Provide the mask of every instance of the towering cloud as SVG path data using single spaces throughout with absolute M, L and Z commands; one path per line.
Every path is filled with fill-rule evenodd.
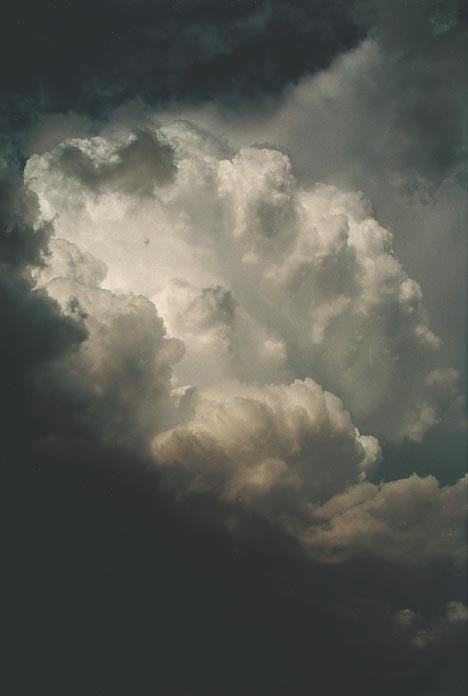
M 368 475 L 382 478 L 381 449 L 374 435 L 361 435 L 351 419 L 385 441 L 420 440 L 442 417 L 446 408 L 458 404 L 457 372 L 438 361 L 441 341 L 430 329 L 420 286 L 406 274 L 392 250 L 392 234 L 379 225 L 363 197 L 329 185 L 299 186 L 287 155 L 270 148 L 252 147 L 234 151 L 188 122 L 175 122 L 166 127 L 148 126 L 143 137 L 171 161 L 171 177 L 145 178 L 135 185 L 138 152 L 146 163 L 147 153 L 139 150 L 142 134 L 121 126 L 96 138 L 66 141 L 48 153 L 31 157 L 26 168 L 27 185 L 38 194 L 42 221 L 53 220 L 56 232 L 65 237 L 52 239 L 49 258 L 36 279 L 66 312 L 79 316 L 89 332 L 74 369 L 87 376 L 98 408 L 111 416 L 98 430 L 121 442 L 128 438 L 149 453 L 171 486 L 182 496 L 211 495 L 227 504 L 238 503 L 296 538 L 310 557 L 338 561 L 364 552 L 401 563 L 441 562 L 460 569 L 464 558 L 463 518 L 466 513 L 463 481 L 443 489 L 434 478 L 414 477 L 378 485 L 365 481 Z M 333 389 L 337 396 L 325 390 L 314 379 Z M 155 304 L 169 331 L 167 338 Z M 128 152 L 132 152 L 132 167 L 127 168 Z
M 173 180 L 145 178 L 135 190 L 134 172 L 126 168 L 127 151 L 135 154 L 142 135 L 123 129 L 92 139 L 74 139 L 29 160 L 26 170 L 27 183 L 39 196 L 43 220 L 54 220 L 57 234 L 95 254 L 110 267 L 105 286 L 144 294 L 155 302 L 172 335 L 185 341 L 189 349 L 175 372 L 178 382 L 206 386 L 226 377 L 265 383 L 312 377 L 343 399 L 360 428 L 387 439 L 421 441 L 426 431 L 442 419 L 444 411 L 457 400 L 457 373 L 439 357 L 441 341 L 430 329 L 420 285 L 406 274 L 392 249 L 392 234 L 377 223 L 364 197 L 329 185 L 301 186 L 294 177 L 288 156 L 275 149 L 258 147 L 244 148 L 236 153 L 190 124 L 176 122 L 164 128 L 153 127 L 144 137 L 172 153 Z M 110 188 L 83 178 L 83 157 L 92 172 L 121 172 Z
M 42 691 L 54 695 L 269 696 L 342 695 L 461 696 L 466 686 L 466 429 L 463 399 L 466 341 L 463 308 L 466 151 L 463 137 L 465 13 L 457 2 L 286 0 L 131 0 L 54 3 L 7 2 L 2 53 L 8 68 L 0 78 L 0 290 L 0 427 L 2 438 L 0 503 L 7 653 L 2 680 L 11 696 Z
M 286 509 L 291 505 L 291 496 L 297 498 L 293 512 L 298 515 L 306 513 L 307 503 L 328 497 L 357 481 L 363 473 L 377 463 L 380 451 L 375 438 L 360 436 L 340 401 L 309 379 L 291 384 L 262 387 L 231 383 L 204 391 L 200 396 L 192 396 L 194 414 L 188 423 L 160 435 L 155 440 L 155 455 L 158 462 L 168 466 L 176 464 L 175 477 L 182 468 L 186 473 L 181 485 L 189 491 L 195 488 L 213 490 L 226 499 L 239 499 L 268 506 L 279 507 L 284 493 Z

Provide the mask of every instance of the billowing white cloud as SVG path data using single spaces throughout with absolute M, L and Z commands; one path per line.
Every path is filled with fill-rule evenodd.
M 366 473 L 379 463 L 380 449 L 375 438 L 358 434 L 340 400 L 323 390 L 311 379 L 287 385 L 256 387 L 233 382 L 188 395 L 190 419 L 185 423 L 157 436 L 154 441 L 155 458 L 175 487 L 185 495 L 210 492 L 225 500 L 240 501 L 295 536 L 310 556 L 329 561 L 343 560 L 357 554 L 377 555 L 401 563 L 429 563 L 433 561 L 446 561 L 459 571 L 466 559 L 464 524 L 466 517 L 466 481 L 461 480 L 453 486 L 441 487 L 434 477 L 421 478 L 415 475 L 409 478 L 377 485 L 365 481 Z
M 441 3 L 436 0 L 414 3 L 396 0 L 392 4 L 374 1 L 357 3 L 367 17 L 366 26 L 374 26 L 372 34 L 353 49 L 340 54 L 324 71 L 304 76 L 286 89 L 277 101 L 257 104 L 257 108 L 227 109 L 223 103 L 210 102 L 190 109 L 186 106 L 158 111 L 158 117 L 164 122 L 177 118 L 191 118 L 212 132 L 227 133 L 237 149 L 255 143 L 271 143 L 287 151 L 298 178 L 332 184 L 343 190 L 361 190 L 370 201 L 380 224 L 394 232 L 394 247 L 410 275 L 421 283 L 434 330 L 444 341 L 443 349 L 447 362 L 463 372 L 466 366 L 466 190 L 465 106 L 463 100 L 465 77 L 463 71 L 466 39 L 463 20 L 457 14 L 456 2 Z
M 215 490 L 222 498 L 245 500 L 261 508 L 281 507 L 281 498 L 277 491 L 282 491 L 286 508 L 293 506 L 294 515 L 305 514 L 308 502 L 329 497 L 356 482 L 380 460 L 380 449 L 375 438 L 360 436 L 339 398 L 321 389 L 311 378 L 286 385 L 254 386 L 235 382 L 228 382 L 192 395 L 192 415 L 188 422 L 157 436 L 153 443 L 157 462 L 172 470 L 182 489 L 191 492 L 199 490 Z
M 172 397 L 172 366 L 184 355 L 184 344 L 177 338 L 167 338 L 165 327 L 152 302 L 143 296 L 116 294 L 98 286 L 105 276 L 105 266 L 87 253 L 83 253 L 73 244 L 61 239 L 54 239 L 51 248 L 50 264 L 41 270 L 37 280 L 59 304 L 63 312 L 77 318 L 86 327 L 87 339 L 81 343 L 78 350 L 64 358 L 64 365 L 53 373 L 60 376 L 63 388 L 68 384 L 76 394 L 86 397 L 82 402 L 93 408 L 79 415 L 82 419 L 93 421 L 103 439 L 130 447 L 145 448 L 151 437 L 178 422 L 177 406 Z
M 330 562 L 359 554 L 369 554 L 404 563 L 443 561 L 458 567 L 464 559 L 463 524 L 467 510 L 463 481 L 443 489 L 434 477 L 413 477 L 375 485 L 366 479 L 382 459 L 378 439 L 421 441 L 426 431 L 441 419 L 445 407 L 457 402 L 457 372 L 438 363 L 440 340 L 430 329 L 419 284 L 405 273 L 392 248 L 392 234 L 377 223 L 364 197 L 329 185 L 299 186 L 286 154 L 268 147 L 247 147 L 235 152 L 190 123 L 178 122 L 136 135 L 124 127 L 95 138 L 69 140 L 45 154 L 33 156 L 26 167 L 26 181 L 39 197 L 42 218 L 53 221 L 57 236 L 51 243 L 51 253 L 37 280 L 66 312 L 74 313 L 86 326 L 89 336 L 75 357 L 77 373 L 90 376 L 83 388 L 94 390 L 101 405 L 113 405 L 104 427 L 109 437 L 143 446 L 180 495 L 205 493 L 243 506 L 294 536 L 311 556 Z M 143 142 L 154 142 L 154 157 L 163 148 L 166 171 L 140 181 L 136 159 Z
M 442 368 L 438 356 L 441 341 L 430 329 L 419 284 L 407 275 L 392 250 L 392 234 L 377 223 L 363 196 L 321 184 L 305 188 L 296 182 L 287 155 L 267 147 L 247 147 L 237 152 L 187 122 L 176 122 L 144 134 L 144 139 L 163 151 L 170 176 L 146 178 L 139 189 L 134 171 L 143 136 L 124 129 L 110 131 L 97 138 L 70 139 L 46 154 L 33 156 L 26 167 L 26 180 L 39 196 L 43 218 L 54 218 L 57 234 L 99 257 L 109 269 L 105 285 L 109 290 L 141 293 L 155 302 L 171 334 L 184 340 L 188 350 L 174 373 L 180 384 L 190 383 L 200 387 L 213 385 L 223 378 L 272 383 L 312 377 L 342 398 L 359 427 L 386 439 L 420 441 L 456 398 L 455 371 Z M 106 172 L 105 182 L 93 187 L 83 173 L 83 156 L 88 170 Z M 64 152 L 75 154 L 64 166 Z

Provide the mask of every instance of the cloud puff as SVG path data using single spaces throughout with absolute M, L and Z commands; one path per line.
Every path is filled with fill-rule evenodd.
M 401 564 L 447 562 L 460 572 L 466 559 L 464 524 L 466 517 L 466 480 L 442 489 L 434 477 L 421 478 L 415 475 L 402 480 L 375 485 L 361 480 L 380 460 L 380 449 L 375 438 L 358 434 L 340 400 L 309 379 L 291 384 L 257 387 L 232 382 L 190 396 L 192 414 L 189 421 L 156 437 L 153 444 L 156 460 L 178 491 L 187 496 L 209 491 L 226 500 L 237 500 L 286 530 L 301 541 L 307 553 L 322 560 L 341 561 L 356 555 L 376 555 Z
M 294 515 L 299 516 L 306 511 L 307 503 L 333 494 L 358 481 L 362 473 L 379 462 L 380 450 L 376 438 L 360 436 L 339 399 L 322 389 L 311 379 L 286 385 L 273 385 L 261 387 L 231 381 L 192 396 L 192 416 L 188 422 L 157 436 L 153 443 L 156 460 L 161 465 L 173 470 L 182 490 L 189 492 L 207 489 L 224 498 L 245 500 L 262 509 L 271 507 L 270 516 L 275 517 L 274 508 L 281 505 L 282 495 L 286 506 L 292 505 Z
M 64 314 L 79 321 L 86 330 L 87 337 L 72 355 L 67 355 L 58 372 L 60 383 L 77 395 L 85 406 L 78 417 L 90 421 L 99 432 L 103 440 L 143 450 L 153 435 L 177 422 L 176 407 L 171 397 L 172 383 L 172 365 L 183 357 L 184 345 L 179 339 L 166 337 L 165 327 L 152 302 L 143 296 L 115 294 L 99 286 L 106 274 L 106 266 L 87 253 L 83 253 L 73 244 L 61 239 L 55 239 L 51 246 L 48 264 L 38 272 L 36 280 L 58 304 Z
M 255 322 L 234 297 L 230 291 L 219 285 L 198 288 L 184 280 L 175 278 L 166 287 L 157 297 L 157 306 L 171 335 L 180 337 L 189 348 L 189 353 L 177 369 L 178 380 L 182 383 L 213 384 L 228 378 L 262 382 L 271 379 L 273 375 L 276 380 L 288 377 L 285 342 L 273 332 Z
M 312 377 L 342 398 L 360 427 L 386 439 L 420 441 L 426 431 L 440 420 L 444 410 L 454 399 L 454 371 L 442 369 L 438 355 L 440 340 L 430 329 L 420 286 L 405 273 L 392 248 L 392 234 L 376 222 L 364 197 L 322 184 L 304 188 L 295 180 L 287 155 L 265 146 L 245 148 L 234 154 L 228 146 L 186 122 L 174 122 L 163 129 L 154 128 L 153 142 L 166 142 L 174 156 L 174 176 L 150 195 L 145 187 L 133 187 L 133 170 L 119 169 L 119 189 L 110 190 L 84 181 L 79 169 L 64 167 L 63 156 L 71 146 L 91 161 L 94 157 L 107 172 L 124 142 L 136 142 L 124 127 L 97 138 L 66 141 L 50 152 L 30 158 L 26 170 L 26 182 L 38 194 L 44 219 L 54 218 L 58 234 L 100 257 L 109 268 L 106 288 L 144 294 L 155 302 L 172 334 L 194 344 L 174 372 L 182 384 L 189 382 L 201 387 L 216 383 L 221 377 L 258 380 L 265 383 Z
M 263 262 L 278 259 L 287 254 L 294 246 L 295 241 L 294 228 L 294 206 L 293 191 L 294 183 L 289 158 L 276 150 L 269 149 L 243 148 L 230 160 L 222 160 L 219 164 L 217 175 L 218 179 L 218 192 L 224 204 L 225 222 L 229 227 L 233 236 L 244 248 L 248 260 Z
M 449 560 L 458 572 L 462 571 L 466 558 L 466 546 L 465 529 L 467 510 L 466 479 L 460 479 L 454 486 L 441 487 L 436 478 L 432 476 L 421 478 L 415 474 L 408 478 L 376 485 L 367 482 L 359 484 L 336 496 L 314 510 L 314 514 L 321 524 L 312 527 L 305 536 L 306 544 L 332 557 L 346 557 L 357 552 L 364 554 L 370 551 L 391 559 L 409 562 L 425 562 Z
M 34 269 L 33 273 L 39 285 L 44 286 L 55 278 L 69 278 L 82 285 L 90 287 L 98 287 L 104 280 L 107 274 L 107 266 L 90 254 L 81 250 L 74 244 L 64 239 L 53 237 L 49 240 L 46 257 L 47 262 L 39 268 Z

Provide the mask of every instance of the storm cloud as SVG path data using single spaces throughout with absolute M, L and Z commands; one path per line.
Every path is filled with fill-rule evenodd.
M 133 135 L 125 129 L 112 136 L 69 140 L 51 152 L 32 156 L 25 169 L 27 183 L 38 194 L 43 222 L 54 220 L 57 234 L 92 251 L 108 265 L 107 287 L 141 293 L 153 300 L 171 332 L 190 346 L 176 374 L 179 381 L 201 386 L 226 378 L 268 381 L 312 377 L 344 399 L 360 428 L 388 439 L 421 441 L 426 431 L 443 419 L 443 412 L 460 401 L 457 371 L 443 362 L 441 339 L 431 330 L 420 285 L 406 273 L 394 253 L 392 234 L 378 224 L 367 201 L 360 195 L 322 184 L 303 187 L 295 177 L 289 157 L 271 148 L 244 148 L 236 152 L 189 123 L 177 121 L 156 131 L 174 153 L 175 180 L 161 188 L 154 183 L 150 199 L 147 190 L 131 191 L 122 179 L 120 191 L 106 190 L 83 181 L 81 167 L 64 166 L 63 153 L 87 152 L 107 163 Z
M 1 81 L 0 252 L 1 500 L 6 651 L 3 677 L 8 694 L 155 694 L 163 696 L 289 696 L 355 694 L 393 696 L 461 696 L 466 686 L 466 459 L 464 284 L 466 141 L 463 133 L 465 13 L 456 2 L 292 2 L 103 0 L 93 3 L 6 3 Z

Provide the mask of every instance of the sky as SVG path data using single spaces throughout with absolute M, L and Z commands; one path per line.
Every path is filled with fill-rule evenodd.
M 214 696 L 460 696 L 466 692 L 466 289 L 466 8 L 455 0 L 179 0 L 7 1 L 2 11 L 0 94 L 0 346 L 2 450 L 1 487 L 5 667 L 7 694 Z

